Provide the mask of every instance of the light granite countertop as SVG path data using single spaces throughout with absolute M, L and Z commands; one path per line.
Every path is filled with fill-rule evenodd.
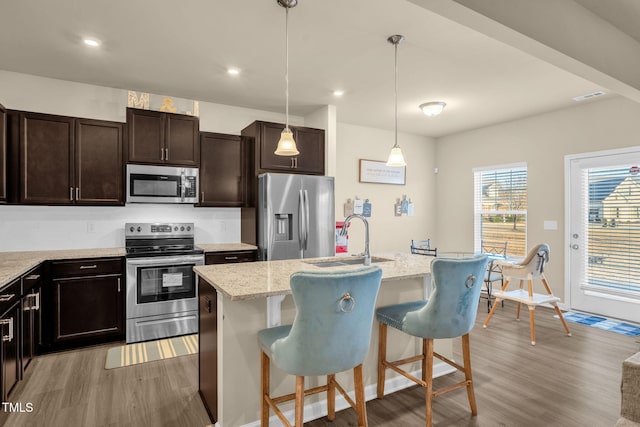
M 318 267 L 312 263 L 334 260 L 350 260 L 352 257 L 333 257 L 331 258 L 321 258 L 255 262 L 245 263 L 198 266 L 193 267 L 197 274 L 229 299 L 234 300 L 247 300 L 291 293 L 289 278 L 294 272 L 303 271 L 323 271 L 327 272 L 345 269 L 356 269 L 363 265 L 344 265 L 328 267 Z M 387 281 L 411 278 L 422 277 L 430 273 L 430 267 L 433 257 L 406 253 L 384 253 L 374 255 L 373 260 L 383 258 L 389 260 L 372 263 L 382 269 L 382 280 Z
M 115 248 L 105 248 L 58 250 L 28 251 L 10 252 L 0 252 L 0 288 L 1 288 L 43 262 L 53 260 L 96 258 L 120 257 L 125 256 L 125 247 L 117 247 Z M 247 250 L 254 250 L 258 248 L 252 245 L 241 243 L 225 243 L 221 244 L 196 244 L 206 252 L 217 252 Z
M 221 243 L 217 244 L 196 244 L 196 246 L 202 249 L 206 252 L 218 252 L 233 251 L 237 251 L 258 250 L 257 246 L 252 245 L 244 243 Z
M 125 256 L 125 248 L 100 248 L 88 249 L 66 250 L 28 251 L 20 252 L 0 252 L 0 288 L 27 272 L 41 263 L 48 260 L 80 259 L 87 258 L 97 258 L 120 257 Z

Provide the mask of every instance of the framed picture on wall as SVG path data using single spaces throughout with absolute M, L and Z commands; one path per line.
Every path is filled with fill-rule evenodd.
M 396 167 L 387 166 L 386 162 L 373 160 L 359 159 L 359 182 L 370 183 L 376 183 L 400 185 L 405 185 L 406 181 L 406 166 Z

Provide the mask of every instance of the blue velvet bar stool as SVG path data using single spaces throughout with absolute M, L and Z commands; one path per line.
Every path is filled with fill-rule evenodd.
M 274 327 L 258 331 L 258 339 L 261 350 L 261 427 L 268 427 L 271 408 L 285 426 L 291 426 L 277 405 L 295 399 L 295 427 L 303 426 L 304 396 L 327 391 L 328 420 L 333 420 L 335 416 L 335 390 L 339 390 L 358 414 L 358 426 L 367 426 L 362 368 L 362 364 L 369 350 L 375 303 L 380 286 L 382 273 L 379 267 L 372 266 L 357 269 L 332 272 L 299 272 L 292 275 L 290 280 L 293 297 L 297 311 L 292 325 Z M 276 397 L 270 396 L 270 363 L 271 359 L 277 368 L 296 376 L 296 393 Z M 356 401 L 354 402 L 335 379 L 335 373 L 354 369 L 354 377 Z M 307 390 L 304 387 L 304 376 L 327 376 L 327 384 Z
M 391 369 L 425 388 L 426 402 L 426 427 L 432 426 L 432 399 L 439 395 L 462 387 L 466 387 L 472 415 L 477 415 L 470 360 L 469 341 L 469 333 L 474 325 L 478 307 L 478 300 L 488 262 L 486 254 L 469 258 L 435 258 L 431 264 L 433 291 L 428 300 L 416 301 L 381 307 L 376 310 L 376 317 L 379 323 L 379 340 L 377 398 L 384 398 L 385 376 L 386 369 Z M 422 354 L 397 361 L 386 361 L 387 333 L 388 325 L 412 336 L 422 338 Z M 432 381 L 434 356 L 464 373 L 465 381 L 434 391 Z M 462 346 L 463 366 L 439 354 L 434 352 L 434 339 L 446 339 L 462 337 Z M 422 379 L 417 378 L 398 366 L 418 361 L 422 361 Z

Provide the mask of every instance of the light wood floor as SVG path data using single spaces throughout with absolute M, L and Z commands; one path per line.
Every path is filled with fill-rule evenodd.
M 107 351 L 113 344 L 99 346 L 71 351 L 39 356 L 28 369 L 26 378 L 10 396 L 11 402 L 33 403 L 34 411 L 29 413 L 0 414 L 0 426 L 13 427 L 95 427 L 100 426 L 121 427 L 202 427 L 211 423 L 198 394 L 198 355 L 191 355 L 108 370 L 104 369 Z
M 506 303 L 504 309 L 497 310 L 488 329 L 482 329 L 482 323 L 486 317 L 486 302 L 482 300 L 475 328 L 471 334 L 471 354 L 479 416 L 471 417 L 465 392 L 461 390 L 438 397 L 434 400 L 434 425 L 439 426 L 503 426 L 508 427 L 563 426 L 613 426 L 619 416 L 621 364 L 624 359 L 640 350 L 637 339 L 569 322 L 574 336 L 567 338 L 558 319 L 553 318 L 551 309 L 537 308 L 537 343 L 535 347 L 530 346 L 527 314 L 524 309 L 522 321 L 514 321 L 515 305 Z M 131 426 L 202 427 L 210 422 L 197 393 L 197 356 L 187 356 L 105 371 L 104 366 L 108 345 L 42 356 L 36 359 L 22 382 L 10 397 L 12 401 L 33 402 L 34 413 L 0 414 L 0 425 L 9 427 L 28 426 L 68 427 L 101 426 Z M 424 426 L 424 395 L 422 389 L 414 387 L 367 403 L 369 424 L 373 427 Z M 310 427 L 330 426 L 339 427 L 356 426 L 356 418 L 353 410 L 345 410 L 338 413 L 333 424 L 321 419 L 305 424 Z M 449 377 L 435 379 L 436 387 L 455 382 Z M 460 341 L 456 339 L 453 351 L 460 352 Z
M 487 316 L 486 300 L 482 300 L 474 329 L 471 333 L 471 354 L 475 391 L 478 407 L 478 416 L 471 417 L 466 393 L 463 389 L 436 397 L 433 404 L 433 421 L 435 426 L 538 427 L 613 427 L 620 414 L 620 386 L 622 361 L 640 350 L 638 339 L 569 322 L 573 337 L 567 337 L 559 320 L 553 317 L 553 310 L 540 307 L 536 309 L 536 346 L 530 346 L 528 312 L 524 307 L 520 322 L 515 320 L 515 303 L 505 302 L 505 306 L 497 310 L 486 330 L 481 327 Z M 369 425 L 378 427 L 424 426 L 424 390 L 416 386 L 366 403 Z M 323 419 L 308 423 L 309 427 L 344 427 L 357 425 L 354 411 L 349 409 L 338 413 L 333 424 Z M 450 376 L 433 380 L 436 388 L 455 382 Z M 460 338 L 454 341 L 455 359 L 461 360 Z

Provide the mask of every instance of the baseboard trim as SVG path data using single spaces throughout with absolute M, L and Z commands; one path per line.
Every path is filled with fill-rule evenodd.
M 324 400 L 304 406 L 304 422 L 312 421 L 327 415 L 327 402 L 325 398 Z M 412 381 L 402 376 L 396 376 L 385 381 L 385 394 L 392 393 L 416 385 Z M 435 378 L 455 372 L 456 369 L 445 363 L 441 362 L 433 365 L 433 377 Z M 377 398 L 377 388 L 376 384 L 370 384 L 365 387 L 365 400 L 368 401 Z M 336 393 L 336 411 L 351 407 L 340 393 Z M 283 427 L 282 423 L 276 415 L 270 416 L 270 426 L 275 427 Z M 284 412 L 285 417 L 293 424 L 294 416 L 294 410 Z M 257 420 L 241 426 L 242 427 L 259 427 L 261 421 Z M 419 378 L 421 377 L 421 370 L 417 370 L 410 373 Z M 353 391 L 348 393 L 351 398 L 355 400 L 355 395 Z

